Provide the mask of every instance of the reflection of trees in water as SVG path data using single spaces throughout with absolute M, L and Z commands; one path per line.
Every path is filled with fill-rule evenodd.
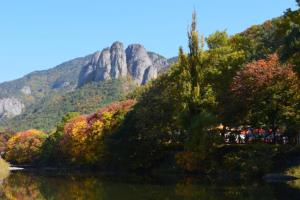
M 297 180 L 289 181 L 288 184 L 290 186 L 293 188 L 298 189 L 300 190 L 300 179 Z
M 95 200 L 93 199 L 102 200 L 103 198 L 103 184 L 97 179 L 93 177 L 68 176 L 64 177 L 48 177 L 44 179 L 41 185 L 41 192 L 50 199 L 69 200 L 74 200 L 72 199 L 81 200 Z
M 207 186 L 209 185 L 198 187 L 200 186 L 195 185 L 177 184 L 176 191 L 177 194 L 182 196 L 185 199 L 190 200 L 199 199 L 214 200 L 227 199 L 248 200 L 252 200 L 262 199 L 266 200 L 271 199 L 269 200 L 274 199 L 271 191 L 265 190 L 266 191 L 262 195 L 255 190 L 250 189 L 250 190 L 237 186 L 229 187 L 225 187 L 213 186 L 215 185 Z
M 34 199 L 41 200 L 45 199 L 41 193 L 40 194 L 39 186 L 39 182 L 36 177 L 32 176 L 25 176 L 19 173 L 15 173 L 5 180 L 4 180 L 2 188 L 3 190 L 3 196 L 5 199 L 12 200 L 32 200 Z
M 13 174 L 0 185 L 0 199 L 17 200 L 41 200 L 48 199 L 52 200 L 56 199 L 61 200 L 121 200 L 145 199 L 162 200 L 182 200 L 180 199 L 191 200 L 201 199 L 210 200 L 223 200 L 227 199 L 240 200 L 260 200 L 287 199 L 291 200 L 296 199 L 300 196 L 299 182 L 293 182 L 293 188 L 283 184 L 278 184 L 272 185 L 261 183 L 228 183 L 224 184 L 201 181 L 195 181 L 192 179 L 186 179 L 174 185 L 170 184 L 165 185 L 155 183 L 149 184 L 144 182 L 138 183 L 128 183 L 128 181 L 104 179 L 86 175 L 59 176 L 43 175 L 37 175 L 30 173 L 26 173 L 19 172 Z
M 283 199 L 287 199 L 291 200 L 294 199 L 298 199 L 300 194 L 300 190 L 294 190 L 290 188 L 286 184 L 282 183 L 274 184 L 268 184 L 263 182 L 257 183 L 236 183 L 216 184 L 208 183 L 196 184 L 191 181 L 182 181 L 176 185 L 176 193 L 181 196 L 186 200 L 202 199 L 209 200 L 221 200 L 225 199 L 240 200 L 266 200 Z
M 98 182 L 95 178 L 79 178 L 70 176 L 66 177 L 50 177 L 36 176 L 32 174 L 14 173 L 3 183 L 3 198 L 11 200 L 38 200 L 49 199 L 70 200 L 74 199 L 79 200 L 95 199 L 102 200 L 103 189 L 102 184 Z

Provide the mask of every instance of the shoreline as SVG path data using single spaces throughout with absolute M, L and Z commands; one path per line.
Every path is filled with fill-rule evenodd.
M 25 170 L 25 168 L 17 167 L 9 167 L 9 171 L 21 171 Z
M 122 177 L 132 176 L 167 177 L 175 177 L 179 178 L 188 177 L 193 177 L 197 179 L 200 178 L 207 178 L 222 181 L 228 180 L 233 181 L 235 180 L 240 181 L 251 180 L 252 178 L 243 178 L 237 174 L 225 174 L 227 173 L 217 175 L 199 174 L 195 174 L 176 172 L 168 172 L 164 171 L 163 173 L 143 172 L 144 173 L 132 172 L 130 173 L 126 172 L 104 171 L 98 171 L 94 169 L 88 168 L 83 168 L 65 167 L 61 168 L 57 167 L 48 167 L 26 166 L 28 167 L 22 166 L 13 166 L 8 169 L 12 172 L 21 172 L 36 173 L 38 174 L 43 173 L 48 174 L 46 173 L 71 174 L 81 174 L 81 173 L 85 174 L 105 176 L 112 177 L 117 177 L 121 178 Z M 288 175 L 283 173 L 267 173 L 260 177 L 253 178 L 254 180 L 259 180 L 263 181 L 267 183 L 286 182 L 297 180 L 300 180 L 300 178 L 292 175 Z

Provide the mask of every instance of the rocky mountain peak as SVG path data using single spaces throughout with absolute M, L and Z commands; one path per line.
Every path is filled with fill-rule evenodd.
M 115 41 L 111 46 L 110 48 L 111 50 L 120 49 L 124 49 L 124 47 L 123 43 L 119 41 Z
M 127 47 L 126 51 L 128 66 L 129 71 L 135 81 L 139 84 L 145 84 L 150 77 L 146 74 L 146 70 L 150 71 L 150 68 L 153 67 L 153 63 L 148 54 L 146 50 L 143 45 L 137 44 L 132 44 Z
M 25 111 L 28 112 L 36 106 L 47 99 L 51 99 L 55 97 L 53 94 L 59 93 L 66 94 L 72 91 L 76 91 L 80 87 L 90 82 L 98 82 L 110 79 L 118 79 L 124 77 L 129 77 L 138 85 L 146 84 L 150 80 L 157 77 L 157 75 L 169 66 L 167 59 L 160 55 L 152 52 L 148 52 L 144 46 L 140 44 L 132 44 L 125 47 L 122 43 L 117 41 L 110 46 L 87 56 L 73 59 L 63 63 L 51 69 L 33 72 L 19 79 L 12 81 L 0 84 L 0 126 L 3 119 L 7 119 L 14 118 Z
M 111 67 L 111 78 L 115 78 L 116 79 L 120 77 L 124 77 L 127 76 L 127 70 L 126 55 L 125 53 L 123 44 L 120 42 L 114 42 L 110 49 L 110 55 L 112 69 Z
M 92 57 L 91 61 L 87 65 L 82 68 L 79 79 L 78 85 L 79 87 L 89 82 L 97 81 L 101 81 L 109 79 L 116 79 L 128 76 L 132 77 L 135 82 L 139 85 L 145 84 L 150 80 L 157 77 L 158 72 L 167 67 L 168 65 L 167 59 L 157 54 L 151 52 L 148 53 L 144 46 L 140 44 L 131 44 L 124 51 L 124 45 L 120 42 L 116 41 L 118 42 L 114 42 L 110 48 L 104 48 L 101 52 L 96 52 Z

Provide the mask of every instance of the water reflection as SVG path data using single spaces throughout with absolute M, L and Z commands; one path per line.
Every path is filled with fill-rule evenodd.
M 288 185 L 292 187 L 293 188 L 300 190 L 300 179 L 296 180 L 294 180 L 289 182 Z
M 15 172 L 0 185 L 0 199 L 7 200 L 69 200 L 75 199 L 78 200 L 128 200 L 177 200 L 181 199 L 190 200 L 223 200 L 227 199 L 250 200 L 299 199 L 300 191 L 299 182 L 292 182 L 288 184 L 243 183 L 228 183 L 224 184 L 218 183 L 214 183 L 201 180 L 187 179 L 180 181 L 175 184 L 159 181 L 157 182 L 134 179 L 129 181 L 129 178 L 125 181 L 80 174 L 74 175 L 58 175 L 50 174 L 44 175 L 39 175 L 35 173 Z

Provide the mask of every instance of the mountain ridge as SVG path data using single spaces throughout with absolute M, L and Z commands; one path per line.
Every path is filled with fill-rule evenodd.
M 137 51 L 125 53 L 125 48 L 121 42 L 115 41 L 110 48 L 110 54 L 108 59 L 100 59 L 101 53 L 108 48 L 107 47 L 88 55 L 71 59 L 53 67 L 45 70 L 37 70 L 23 76 L 23 77 L 13 80 L 0 83 L 0 122 L 4 120 L 10 119 L 22 114 L 30 107 L 40 102 L 44 99 L 58 92 L 64 94 L 74 91 L 83 86 L 89 83 L 129 77 L 138 85 L 144 84 L 153 78 L 156 78 L 159 70 L 169 66 L 168 60 L 159 54 L 153 52 L 147 51 L 143 45 L 139 44 L 132 44 L 127 46 L 126 50 L 130 47 L 135 47 Z M 91 79 L 89 78 L 91 74 L 103 78 Z M 106 75 L 104 74 L 105 70 L 109 71 Z M 108 60 L 110 65 L 103 66 L 107 64 Z

